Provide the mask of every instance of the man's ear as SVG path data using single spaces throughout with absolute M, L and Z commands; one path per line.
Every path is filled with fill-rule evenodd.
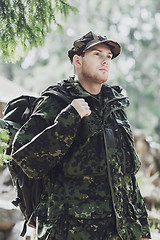
M 81 65 L 82 60 L 81 62 L 82 57 L 78 55 L 74 55 L 73 60 L 74 66 L 76 67 L 80 67 Z

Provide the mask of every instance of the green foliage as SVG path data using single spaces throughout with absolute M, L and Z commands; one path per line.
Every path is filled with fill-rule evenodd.
M 0 64 L 0 71 L 4 73 L 6 77 L 14 81 L 28 89 L 37 92 L 41 92 L 47 87 L 56 83 L 62 79 L 64 79 L 73 74 L 73 68 L 67 56 L 67 52 L 72 46 L 74 40 L 91 30 L 99 34 L 106 35 L 108 39 L 113 39 L 118 41 L 122 47 L 122 52 L 120 56 L 112 62 L 111 71 L 108 84 L 119 84 L 126 89 L 130 99 L 131 104 L 128 110 L 128 116 L 133 127 L 142 129 L 146 136 L 152 136 L 155 141 L 160 141 L 160 113 L 159 109 L 160 95 L 160 61 L 158 61 L 160 53 L 159 43 L 160 19 L 160 1 L 146 0 L 113 0 L 111 5 L 109 1 L 93 0 L 69 1 L 74 3 L 75 7 L 79 10 L 78 14 L 69 14 L 65 21 L 61 18 L 57 18 L 58 22 L 63 26 L 63 33 L 52 30 L 46 37 L 45 43 L 42 47 L 34 48 L 27 53 L 25 57 L 15 64 Z M 59 15 L 61 13 L 58 6 Z M 31 0 L 31 5 L 34 3 Z
M 0 51 L 1 59 L 7 62 L 14 62 L 22 57 L 29 47 L 30 50 L 34 46 L 36 47 L 43 44 L 47 33 L 50 31 L 50 27 L 52 22 L 62 31 L 62 26 L 56 21 L 56 16 L 61 15 L 67 17 L 71 11 L 76 12 L 76 8 L 68 4 L 66 0 L 14 0 L 1 0 L 0 3 Z
M 8 145 L 7 144 L 9 137 L 7 130 L 1 129 L 0 130 L 0 165 L 3 165 L 4 161 L 5 160 L 9 160 L 10 157 L 9 156 L 5 154 L 5 150 L 6 150 Z

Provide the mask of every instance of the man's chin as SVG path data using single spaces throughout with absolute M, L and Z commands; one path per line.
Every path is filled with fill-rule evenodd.
M 99 83 L 103 83 L 107 82 L 108 78 L 101 78 L 103 79 L 99 79 Z
M 100 78 L 99 76 L 99 80 L 102 84 L 103 83 L 107 82 L 108 78 L 108 76 L 101 76 Z

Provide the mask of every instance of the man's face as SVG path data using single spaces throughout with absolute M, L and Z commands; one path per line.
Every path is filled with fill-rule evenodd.
M 80 72 L 80 76 L 87 81 L 93 82 L 99 84 L 101 84 L 107 81 L 109 73 L 111 60 L 112 58 L 112 53 L 109 46 L 108 46 L 104 44 L 99 44 L 95 46 L 94 46 L 86 51 L 84 57 L 81 57 L 81 63 Z

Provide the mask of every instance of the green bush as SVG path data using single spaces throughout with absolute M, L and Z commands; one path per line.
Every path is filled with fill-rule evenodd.
M 5 150 L 6 150 L 8 146 L 7 143 L 9 139 L 9 135 L 7 130 L 1 129 L 0 130 L 0 165 L 3 165 L 4 164 L 4 160 L 9 160 L 10 158 L 10 156 L 6 155 Z

